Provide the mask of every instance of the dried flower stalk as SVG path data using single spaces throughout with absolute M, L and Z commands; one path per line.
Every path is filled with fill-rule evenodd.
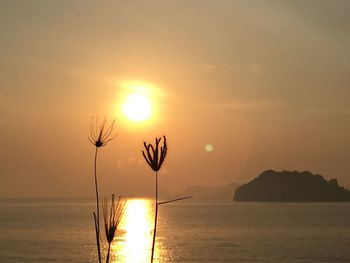
M 112 202 L 111 204 L 109 216 L 107 215 L 108 213 L 108 204 L 106 199 L 103 200 L 102 206 L 104 222 L 106 238 L 108 242 L 108 249 L 106 259 L 106 263 L 110 262 L 109 261 L 110 255 L 110 250 L 111 244 L 115 236 L 116 232 L 116 231 L 124 213 L 125 212 L 126 200 L 123 200 L 119 195 L 119 197 L 116 203 L 115 202 L 115 197 L 113 193 L 112 198 Z
M 92 117 L 90 125 L 90 135 L 88 138 L 91 143 L 95 146 L 94 169 L 94 180 L 95 184 L 96 202 L 96 212 L 93 212 L 95 226 L 97 250 L 99 263 L 101 263 L 101 256 L 100 233 L 100 221 L 99 200 L 98 182 L 97 177 L 97 157 L 99 148 L 106 145 L 110 141 L 112 140 L 118 135 L 113 133 L 115 121 L 114 119 L 108 127 L 107 125 L 106 116 L 100 123 L 97 117 Z
M 164 145 L 159 148 L 160 144 L 162 138 L 156 138 L 155 141 L 155 145 L 144 143 L 145 151 L 142 151 L 143 156 L 148 164 L 155 173 L 156 180 L 155 193 L 156 200 L 155 207 L 155 219 L 153 235 L 152 246 L 151 259 L 151 263 L 153 263 L 154 254 L 155 242 L 156 233 L 157 229 L 158 207 L 158 172 L 162 166 L 163 163 L 165 159 L 167 152 L 167 143 L 166 138 L 167 137 L 163 136 L 163 144 Z

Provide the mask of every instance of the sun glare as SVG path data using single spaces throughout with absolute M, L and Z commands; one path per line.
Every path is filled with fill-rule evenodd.
M 122 110 L 124 115 L 129 119 L 136 122 L 148 120 L 151 116 L 152 112 L 152 106 L 149 99 L 144 95 L 142 94 L 134 93 L 127 96 L 126 100 L 122 106 Z
M 148 200 L 142 199 L 131 199 L 127 201 L 125 213 L 123 219 L 121 223 L 121 228 L 125 230 L 124 242 L 120 243 L 115 243 L 114 251 L 118 251 L 120 261 L 116 260 L 113 262 L 149 262 L 150 255 L 152 243 L 153 217 L 152 203 Z M 159 247 L 157 247 L 156 253 L 156 257 L 159 257 Z
M 139 124 L 143 125 L 147 123 L 153 122 L 159 118 L 159 102 L 160 98 L 164 96 L 160 88 L 151 83 L 140 81 L 120 81 L 115 84 L 118 86 L 117 100 L 115 106 L 118 108 L 115 108 L 118 117 L 123 116 L 122 120 L 129 124 L 133 127 L 133 123 L 139 127 Z

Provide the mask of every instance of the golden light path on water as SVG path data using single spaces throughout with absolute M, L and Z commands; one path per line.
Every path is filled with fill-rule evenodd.
M 152 200 L 142 199 L 131 199 L 127 201 L 124 216 L 119 228 L 122 233 L 118 235 L 117 240 L 112 243 L 112 262 L 117 263 L 146 263 L 150 262 L 153 233 L 154 221 L 154 211 L 153 207 L 154 203 Z M 158 250 L 162 249 L 160 245 L 156 245 L 155 252 L 155 258 L 154 262 L 158 262 L 159 255 L 167 252 Z

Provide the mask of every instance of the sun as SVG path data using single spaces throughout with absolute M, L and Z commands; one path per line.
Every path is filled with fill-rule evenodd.
M 152 107 L 151 103 L 149 99 L 146 95 L 139 93 L 132 93 L 127 96 L 125 101 L 122 105 L 122 111 L 125 116 L 130 120 L 136 122 L 146 121 L 147 120 L 151 118 L 152 112 Z
M 148 127 L 147 125 L 159 119 L 160 115 L 159 114 L 160 105 L 159 107 L 159 101 L 164 95 L 159 87 L 151 83 L 142 81 L 128 80 L 119 81 L 115 84 L 118 86 L 117 92 L 118 98 L 115 103 L 113 109 L 124 118 L 121 119 L 128 125 L 126 126 L 134 127 L 135 124 L 138 127 Z

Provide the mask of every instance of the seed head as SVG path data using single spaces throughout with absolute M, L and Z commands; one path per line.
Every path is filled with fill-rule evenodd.
M 126 200 L 122 200 L 122 199 L 119 195 L 119 197 L 116 203 L 115 202 L 115 197 L 113 193 L 112 197 L 112 201 L 110 209 L 109 217 L 107 216 L 108 212 L 108 203 L 106 199 L 105 198 L 102 204 L 103 215 L 105 228 L 106 240 L 107 238 L 108 244 L 112 242 L 115 236 L 115 233 L 121 220 L 124 213 L 126 204 Z
M 155 145 L 144 143 L 145 151 L 142 151 L 143 156 L 146 161 L 151 168 L 155 172 L 159 171 L 165 159 L 167 152 L 167 145 L 166 138 L 167 137 L 163 136 L 163 146 L 160 147 L 160 149 L 159 149 L 159 145 L 161 141 L 161 137 L 155 139 Z
M 90 135 L 88 138 L 90 142 L 98 148 L 99 147 L 105 146 L 108 142 L 114 139 L 117 135 L 117 133 L 113 134 L 113 130 L 115 122 L 115 119 L 108 127 L 106 124 L 106 117 L 99 123 L 98 117 L 93 117 L 91 118 L 90 129 Z

